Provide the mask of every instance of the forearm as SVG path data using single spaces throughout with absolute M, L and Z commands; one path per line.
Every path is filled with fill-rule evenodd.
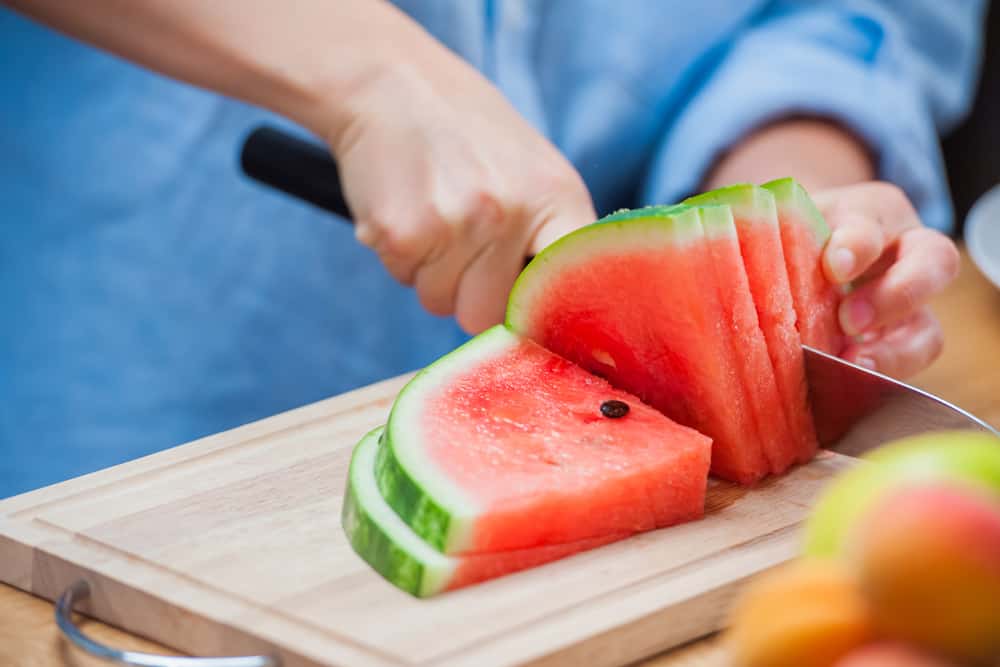
M 873 159 L 865 145 L 857 137 L 835 124 L 819 120 L 795 119 L 769 125 L 748 136 L 721 157 L 707 176 L 704 186 L 707 189 L 738 182 L 762 183 L 775 178 L 793 176 L 812 191 L 872 180 L 876 174 Z
M 418 53 L 443 51 L 423 29 L 388 3 L 377 0 L 298 0 L 282 3 L 265 0 L 89 0 L 83 3 L 60 0 L 0 0 L 7 5 L 56 29 L 166 75 L 272 110 L 288 117 L 328 139 L 350 121 L 347 101 L 360 83 L 379 74 L 379 70 L 394 59 L 414 60 Z

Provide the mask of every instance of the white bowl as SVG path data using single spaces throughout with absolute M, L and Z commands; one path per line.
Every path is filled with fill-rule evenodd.
M 967 216 L 964 233 L 967 249 L 972 260 L 984 275 L 996 286 L 1000 289 L 1000 185 L 996 185 L 978 199 Z

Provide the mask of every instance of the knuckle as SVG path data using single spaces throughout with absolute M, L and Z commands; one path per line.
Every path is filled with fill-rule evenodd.
M 943 351 L 944 347 L 944 333 L 940 326 L 935 322 L 928 334 L 928 338 L 926 358 L 926 364 L 929 364 L 939 357 Z
M 464 218 L 471 221 L 491 225 L 500 223 L 504 218 L 504 212 L 506 208 L 501 197 L 497 194 L 487 189 L 474 189 L 467 197 Z
M 418 256 L 424 240 L 418 225 L 398 225 L 383 229 L 376 250 L 380 255 L 400 259 L 409 259 Z
M 923 291 L 917 281 L 909 280 L 899 282 L 894 291 L 894 309 L 900 314 L 913 312 L 922 305 L 924 296 Z
M 919 245 L 922 257 L 928 258 L 928 268 L 935 287 L 940 287 L 948 283 L 959 274 L 961 263 L 961 256 L 955 243 L 946 235 L 936 230 L 924 227 L 911 230 L 912 241 L 908 238 L 907 242 L 912 245 Z
M 912 206 L 908 197 L 903 189 L 894 183 L 883 181 L 876 181 L 871 184 L 872 190 L 874 195 L 890 213 L 907 213 L 913 211 Z
M 392 217 L 386 215 L 376 218 L 373 222 L 378 231 L 376 243 L 372 246 L 380 256 L 413 261 L 419 261 L 425 257 L 432 242 L 436 243 L 446 234 L 434 204 L 428 202 L 414 208 L 403 214 L 398 214 Z
M 946 283 L 957 277 L 960 269 L 961 261 L 961 257 L 957 247 L 953 241 L 945 235 L 935 231 L 934 234 L 938 237 L 941 248 L 941 256 L 939 262 L 940 269 L 944 275 Z

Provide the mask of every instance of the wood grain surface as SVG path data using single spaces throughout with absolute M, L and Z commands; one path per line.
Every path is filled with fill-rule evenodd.
M 53 537 L 51 531 L 76 531 L 75 549 L 126 535 L 125 545 L 145 559 L 152 554 L 211 569 L 213 579 L 238 581 L 232 550 L 228 555 L 186 554 L 207 531 L 239 543 L 241 510 L 231 494 L 213 494 L 211 484 L 235 485 L 256 498 L 273 488 L 274 479 L 260 479 L 245 466 L 254 466 L 252 453 L 233 464 L 219 450 L 225 445 L 217 440 L 183 447 L 74 481 L 67 497 L 64 484 L 0 503 L 2 514 L 33 518 L 28 527 L 47 526 L 36 531 L 15 531 L 22 542 L 40 544 Z M 965 259 L 961 278 L 933 305 L 945 326 L 947 346 L 941 359 L 914 382 L 965 408 L 995 425 L 1000 424 L 1000 296 Z M 96 664 L 65 648 L 57 639 L 50 603 L 0 584 L 0 664 L 43 666 Z M 183 585 L 172 595 L 178 599 L 176 607 L 159 608 L 156 604 L 113 610 L 107 617 L 124 627 L 138 627 L 134 617 L 145 618 L 149 627 L 172 627 L 203 645 L 223 649 L 237 648 L 215 634 L 205 636 L 205 627 L 216 628 L 190 609 L 203 601 Z M 66 583 L 58 571 L 65 563 L 64 558 L 40 558 L 9 540 L 0 547 L 0 566 L 6 579 L 48 595 Z M 286 433 L 271 444 L 273 420 L 253 425 L 240 437 L 273 454 L 308 432 L 310 419 L 322 421 L 323 404 L 307 407 L 305 423 L 278 425 Z M 695 667 L 726 664 L 722 647 L 710 639 L 653 657 L 643 665 Z M 624 636 L 626 643 L 639 645 L 645 653 L 677 643 L 676 628 L 662 621 L 643 623 L 641 617 Z M 123 647 L 160 652 L 167 650 L 92 620 L 84 625 L 93 636 Z M 130 490 L 121 480 L 150 480 L 165 463 L 178 469 L 168 483 L 151 494 L 145 482 Z M 309 455 L 301 452 L 290 456 L 299 486 L 313 481 Z M 399 619 L 379 606 L 380 595 L 361 587 L 366 603 L 375 607 L 368 620 L 378 623 Z M 259 526 L 291 535 L 308 529 L 305 523 L 297 528 L 266 521 Z M 180 518 L 187 522 L 185 530 L 166 535 L 157 525 Z M 292 494 L 266 500 L 271 509 L 302 500 Z M 600 654 L 600 645 L 591 644 L 585 657 L 616 660 L 629 656 Z M 259 593 L 286 599 L 287 590 L 262 583 Z M 537 570 L 594 568 L 593 560 L 585 564 L 559 563 Z M 603 615 L 589 610 L 569 623 L 576 626 Z M 713 585 L 718 585 L 717 573 L 710 567 L 697 569 Z M 178 495 L 185 500 L 164 515 L 163 505 Z M 277 548 L 273 555 L 295 570 L 288 553 Z M 103 604 L 120 598 L 113 586 L 104 591 Z M 40 559 L 48 574 L 35 583 Z M 741 498 L 711 516 L 722 514 L 746 500 Z M 98 571 L 106 552 L 88 563 Z M 208 517 L 193 497 L 206 502 L 212 518 Z M 308 602 L 309 590 L 304 591 L 293 606 Z M 224 624 L 242 621 L 236 614 L 222 619 Z M 376 394 L 394 388 L 393 382 L 376 389 Z M 350 421 L 350 412 L 358 407 L 346 405 L 348 416 L 335 421 Z M 96 488 L 104 502 L 87 497 Z M 135 502 L 130 513 L 114 510 Z M 308 571 L 288 574 L 292 578 L 314 574 Z M 663 596 L 663 590 L 651 590 L 652 597 Z M 313 601 L 312 614 L 324 606 Z M 474 614 L 462 625 L 476 624 Z M 371 401 L 371 394 L 351 400 Z M 207 466 L 211 469 L 207 475 L 196 472 Z M 188 457 L 191 447 L 199 450 L 196 456 Z M 99 593 L 94 602 L 100 607 L 103 598 Z M 532 572 L 507 578 L 511 582 Z M 716 615 L 724 604 L 716 600 Z M 627 552 L 654 548 L 648 545 Z M 612 561 L 628 556 L 620 552 Z M 578 587 L 580 580 L 569 577 Z

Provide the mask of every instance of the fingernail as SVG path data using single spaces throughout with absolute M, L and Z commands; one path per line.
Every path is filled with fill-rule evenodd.
M 876 371 L 876 365 L 873 359 L 865 357 L 860 357 L 855 360 L 855 364 L 869 370 Z
M 831 251 L 829 262 L 833 273 L 836 279 L 840 282 L 846 282 L 851 275 L 855 267 L 856 261 L 855 254 L 849 248 L 840 247 Z
M 858 298 L 853 299 L 848 299 L 842 302 L 839 314 L 842 328 L 847 335 L 854 336 L 863 332 L 873 321 L 875 317 L 875 310 L 871 303 L 864 299 Z

